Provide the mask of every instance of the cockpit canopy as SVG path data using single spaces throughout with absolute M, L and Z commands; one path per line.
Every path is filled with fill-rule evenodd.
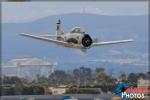
M 85 33 L 85 32 L 84 28 L 80 27 L 76 27 L 72 29 L 71 33 Z

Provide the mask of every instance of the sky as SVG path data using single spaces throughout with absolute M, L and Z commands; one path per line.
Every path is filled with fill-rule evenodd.
M 13 23 L 11 22 L 19 23 L 28 22 L 36 20 L 40 18 L 42 18 L 53 15 L 68 13 L 92 13 L 102 15 L 108 15 L 112 16 L 123 15 L 148 15 L 148 2 L 146 1 L 138 1 L 134 2 L 128 1 L 120 1 L 122 2 L 116 1 L 112 1 L 106 2 L 102 1 L 86 2 L 77 1 L 79 2 L 72 1 L 72 2 L 67 1 L 61 2 L 48 2 L 44 1 L 46 2 L 2 2 L 2 23 Z

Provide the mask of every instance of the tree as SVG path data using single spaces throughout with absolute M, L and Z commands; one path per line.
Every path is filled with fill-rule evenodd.
M 39 83 L 47 83 L 48 84 L 49 83 L 49 79 L 47 77 L 43 76 L 39 76 L 39 78 L 38 76 L 36 81 Z
M 120 78 L 122 82 L 124 82 L 128 79 L 127 78 L 126 74 L 120 74 L 122 75 L 118 78 Z
M 66 90 L 66 94 L 72 94 L 76 93 L 83 94 L 95 94 L 99 93 L 97 89 L 95 88 L 78 88 L 72 87 L 74 88 L 69 88 Z
M 15 95 L 14 91 L 14 87 L 4 88 L 3 86 L 2 91 L 2 95 Z
M 68 84 L 66 82 L 67 78 L 67 74 L 63 71 L 61 70 L 57 70 L 53 72 L 49 77 L 49 79 L 52 81 L 50 82 L 54 84 L 53 85 Z
M 96 68 L 95 71 L 96 75 L 100 72 L 104 72 L 106 70 L 103 68 Z
M 31 0 L 6 0 L 7 1 L 19 2 L 18 1 L 20 2 L 23 1 L 33 1 Z
M 148 77 L 146 78 L 150 80 L 150 71 L 148 71 L 146 76 Z
M 82 85 L 86 86 L 91 83 L 90 82 L 92 76 L 92 72 L 90 68 L 82 67 L 78 68 L 80 69 L 74 69 L 73 71 L 74 77 L 77 81 L 77 85 L 84 86 Z
M 95 73 L 96 71 L 96 77 L 95 78 L 96 82 L 100 84 L 101 85 L 105 83 L 108 77 L 107 72 L 106 73 L 105 69 L 101 68 L 96 68 Z
M 45 92 L 44 88 L 41 86 L 31 86 L 32 90 L 32 94 L 37 95 L 43 95 Z
M 138 76 L 138 75 L 134 73 L 130 73 L 128 76 L 128 80 L 131 84 L 132 82 L 133 87 L 134 86 L 137 84 Z
M 3 79 L 3 84 L 7 85 L 5 84 L 12 84 L 10 85 L 18 83 L 22 83 L 21 79 L 15 76 L 10 77 L 4 76 Z
M 14 89 L 14 94 L 17 95 L 21 95 L 24 87 L 25 86 L 21 83 L 16 83 Z
M 0 77 L 0 97 L 2 94 L 2 89 L 3 91 L 2 84 L 2 77 Z
M 146 74 L 142 73 L 138 73 L 138 78 L 146 79 L 146 77 L 147 79 Z
M 22 93 L 24 95 L 43 95 L 45 92 L 44 88 L 41 86 L 31 85 L 33 86 L 24 86 Z

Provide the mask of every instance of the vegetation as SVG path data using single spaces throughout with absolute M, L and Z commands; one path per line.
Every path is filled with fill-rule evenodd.
M 45 94 L 45 90 L 44 87 L 40 86 L 36 85 L 38 86 L 34 85 L 30 86 L 26 86 L 22 84 L 17 84 L 13 87 L 3 87 L 2 91 L 2 95 L 40 95 Z
M 3 79 L 2 83 L 3 82 L 2 86 L 4 87 L 1 87 L 1 95 L 37 95 L 48 94 L 52 94 L 52 92 L 48 89 L 48 85 L 45 83 L 37 83 L 33 81 L 31 82 L 28 81 L 23 78 L 13 77 L 15 76 L 9 77 L 4 76 Z
M 82 66 L 82 67 L 74 69 L 72 72 L 73 73 L 68 73 L 62 70 L 57 70 L 48 76 L 50 77 L 41 76 L 37 76 L 37 79 L 33 80 L 32 81 L 24 78 L 21 78 L 13 76 L 12 77 L 4 76 L 3 76 L 2 80 L 0 77 L 0 82 L 5 86 L 1 87 L 2 96 L 3 95 L 40 95 L 44 94 L 48 95 L 52 94 L 51 89 L 50 91 L 49 87 L 55 87 L 63 85 L 66 86 L 67 90 L 66 91 L 67 94 L 72 93 L 90 93 L 94 94 L 104 92 L 110 92 L 114 93 L 115 88 L 116 88 L 118 80 L 119 81 L 123 81 L 128 82 L 134 87 L 138 86 L 137 85 L 137 82 L 139 78 L 145 79 L 149 78 L 150 74 L 150 72 L 146 73 L 137 73 L 121 74 L 120 76 L 116 77 L 110 76 L 104 68 L 96 68 L 95 71 L 93 71 L 89 68 L 85 67 Z
M 17 2 L 28 1 L 33 1 L 31 0 L 7 0 L 5 1 Z
M 94 88 L 80 88 L 72 87 L 74 88 L 69 88 L 66 90 L 66 94 L 71 94 L 78 93 L 83 94 L 81 93 L 86 94 L 95 94 L 99 93 L 98 89 Z

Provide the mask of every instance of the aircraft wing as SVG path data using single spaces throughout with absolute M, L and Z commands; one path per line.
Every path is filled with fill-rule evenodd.
M 37 36 L 44 37 L 58 37 L 63 35 L 39 35 Z
M 27 37 L 36 39 L 45 41 L 57 44 L 59 45 L 68 46 L 68 43 L 66 42 L 61 41 L 53 39 L 50 39 L 46 37 L 38 36 L 25 33 L 23 33 L 19 35 L 21 35 Z
M 101 42 L 94 43 L 93 42 L 92 47 L 97 46 L 106 45 L 117 44 L 130 42 L 135 41 L 133 39 L 129 39 L 127 40 L 123 40 L 113 41 Z

